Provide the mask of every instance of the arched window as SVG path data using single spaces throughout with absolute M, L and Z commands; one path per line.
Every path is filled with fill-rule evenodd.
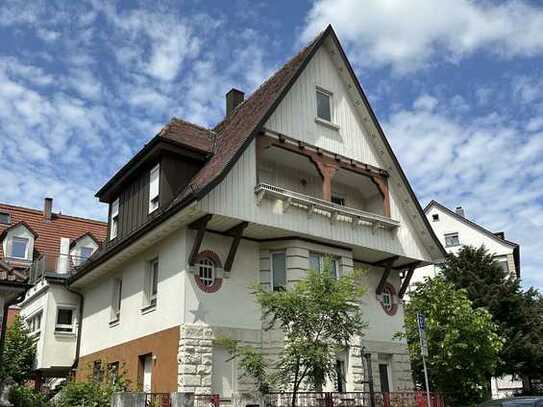
M 195 280 L 199 288 L 206 293 L 212 293 L 218 291 L 222 285 L 222 279 L 218 275 L 218 271 L 222 266 L 219 257 L 213 252 L 209 250 L 206 250 L 198 254 L 195 263 L 196 267 L 195 274 Z
M 389 315 L 395 315 L 397 310 L 396 296 L 396 292 L 394 288 L 390 283 L 386 283 L 381 294 L 381 301 L 380 301 L 384 311 Z

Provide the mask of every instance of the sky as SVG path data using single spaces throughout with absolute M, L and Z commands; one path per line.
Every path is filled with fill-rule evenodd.
M 95 199 L 94 193 L 173 116 L 210 127 L 224 116 L 224 95 L 232 86 L 249 93 L 331 22 L 400 161 L 423 207 L 433 198 L 451 208 L 462 205 L 468 218 L 494 231 L 505 231 L 506 238 L 520 243 L 523 285 L 543 288 L 543 35 L 543 3 L 533 0 L 474 1 L 462 0 L 309 0 L 154 1 L 150 2 L 1 0 L 0 9 L 0 201 L 40 208 L 44 196 L 54 196 L 54 210 L 69 214 L 106 219 L 106 207 Z

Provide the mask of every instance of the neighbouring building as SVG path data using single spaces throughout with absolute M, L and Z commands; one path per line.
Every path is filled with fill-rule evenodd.
M 223 334 L 257 347 L 273 358 L 282 347 L 281 333 L 262 331 L 261 313 L 251 293 L 250 285 L 257 282 L 272 290 L 288 288 L 303 278 L 309 268 L 321 269 L 324 257 L 331 255 L 336 276 L 351 272 L 356 266 L 367 269 L 367 295 L 360 301 L 369 325 L 366 334 L 337 355 L 337 369 L 341 369 L 346 380 L 330 385 L 341 391 L 362 391 L 367 379 L 361 353 L 369 354 L 377 391 L 394 391 L 414 389 L 406 343 L 393 338 L 404 326 L 402 297 L 416 268 L 441 261 L 446 254 L 428 222 L 380 126 L 331 26 L 245 99 L 242 91 L 232 89 L 226 96 L 226 118 L 213 128 L 206 128 L 177 119 L 173 119 L 97 192 L 97 197 L 109 206 L 107 243 L 68 279 L 70 289 L 84 297 L 77 378 L 99 372 L 105 365 L 113 371 L 124 370 L 130 380 L 144 390 L 155 392 L 187 391 L 218 394 L 225 399 L 253 389 L 249 381 L 241 379 L 235 364 L 212 339 Z
M 520 278 L 520 248 L 519 244 L 506 240 L 504 232 L 492 232 L 467 218 L 464 208 L 457 206 L 454 211 L 435 201 L 431 201 L 426 207 L 424 211 L 436 235 L 448 253 L 456 253 L 464 246 L 480 247 L 484 246 L 494 257 L 505 271 L 513 278 Z M 522 380 L 516 380 L 510 376 L 505 376 L 501 378 L 491 378 L 492 398 L 504 398 L 512 395 L 517 391 L 523 390 Z M 434 277 L 441 267 L 437 264 L 421 268 L 411 281 L 411 288 L 418 282 L 423 281 L 425 277 Z
M 5 267 L 7 276 L 13 276 L 6 282 L 2 282 L 2 272 L 0 272 L 0 293 L 3 286 L 16 281 L 25 286 L 16 293 L 3 301 L 10 305 L 11 314 L 19 313 L 26 323 L 36 341 L 37 356 L 36 361 L 36 384 L 41 385 L 42 378 L 57 377 L 66 377 L 75 361 L 76 338 L 81 295 L 69 291 L 65 284 L 68 277 L 100 247 L 106 236 L 107 224 L 99 221 L 71 216 L 53 212 L 53 200 L 45 197 L 43 210 L 39 210 L 4 204 L 0 204 L 0 267 Z

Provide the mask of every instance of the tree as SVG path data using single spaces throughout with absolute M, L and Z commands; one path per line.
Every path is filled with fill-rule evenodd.
M 494 321 L 500 326 L 500 331 L 505 338 L 504 346 L 500 354 L 500 361 L 496 373 L 499 377 L 504 374 L 516 374 L 526 378 L 543 376 L 543 316 L 541 312 L 543 305 L 542 295 L 535 288 L 522 292 L 519 279 L 511 278 L 510 274 L 500 266 L 493 256 L 484 247 L 476 248 L 465 246 L 458 253 L 449 255 L 444 263 L 441 271 L 446 280 L 454 284 L 456 288 L 465 289 L 475 307 L 484 307 L 490 312 Z
M 257 380 L 264 385 L 263 390 L 272 383 L 276 383 L 292 391 L 292 406 L 295 405 L 297 395 L 303 383 L 320 390 L 328 378 L 334 380 L 336 376 L 335 356 L 338 351 L 347 347 L 354 336 L 361 335 L 367 324 L 363 321 L 360 300 L 365 291 L 360 283 L 360 272 L 356 271 L 350 275 L 337 278 L 332 274 L 331 260 L 327 258 L 323 272 L 312 270 L 308 271 L 307 278 L 296 283 L 292 289 L 271 292 L 260 286 L 255 287 L 256 298 L 263 312 L 264 330 L 281 329 L 285 336 L 285 343 L 277 362 L 265 374 L 262 368 L 264 361 L 262 354 L 255 350 L 248 352 L 240 352 L 240 346 L 229 347 L 233 356 L 241 357 L 241 361 L 250 362 L 254 368 L 243 363 L 242 368 L 254 376 L 260 374 Z
M 0 381 L 10 376 L 17 384 L 22 384 L 31 378 L 34 365 L 36 351 L 35 344 L 21 318 L 17 316 L 8 330 L 6 334 L 5 344 L 0 365 Z
M 448 282 L 440 275 L 432 279 L 427 279 L 415 288 L 405 309 L 405 337 L 407 338 L 415 379 L 418 385 L 423 386 L 424 380 L 416 313 L 420 312 L 426 316 L 426 332 L 429 354 L 427 361 L 431 389 L 442 392 L 451 405 L 467 406 L 483 401 L 489 389 L 485 385 L 494 373 L 498 360 L 498 355 L 502 347 L 502 340 L 498 334 L 498 328 L 487 311 L 481 308 L 474 309 L 465 290 L 456 290 L 453 284 Z

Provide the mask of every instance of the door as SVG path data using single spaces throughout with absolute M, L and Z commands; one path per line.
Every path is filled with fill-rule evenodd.
M 389 393 L 390 391 L 389 377 L 388 370 L 388 364 L 379 364 L 379 369 L 381 388 L 381 392 L 384 393 Z
M 139 357 L 140 361 L 140 384 L 142 391 L 148 393 L 152 392 L 152 354 L 147 354 Z

